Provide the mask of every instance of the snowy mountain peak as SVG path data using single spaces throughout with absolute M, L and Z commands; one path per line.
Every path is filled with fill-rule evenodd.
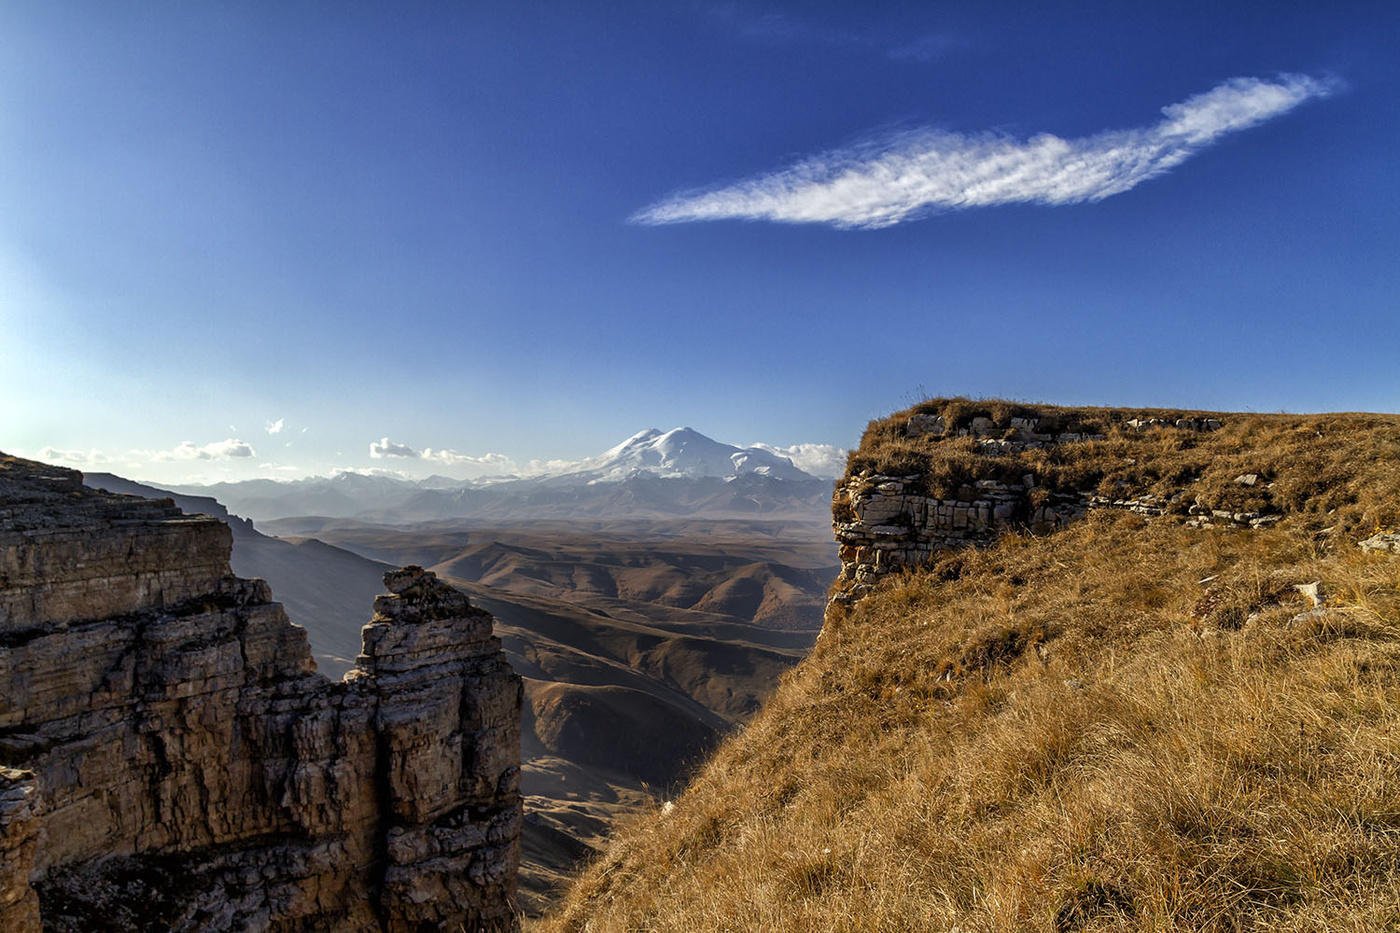
M 631 436 L 619 444 L 608 450 L 595 459 L 602 460 L 624 455 L 627 451 L 647 445 L 663 434 L 660 430 L 654 427 L 645 429 Z
M 639 432 L 597 457 L 582 463 L 567 474 L 593 482 L 616 481 L 641 473 L 667 477 L 708 477 L 731 478 L 748 474 L 755 474 L 788 480 L 813 479 L 810 475 L 797 468 L 789 459 L 759 448 L 741 448 L 716 441 L 689 427 L 679 427 L 665 432 L 652 428 Z

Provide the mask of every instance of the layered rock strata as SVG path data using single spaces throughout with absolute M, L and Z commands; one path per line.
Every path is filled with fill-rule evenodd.
M 0 456 L 0 929 L 332 930 L 506 929 L 516 925 L 512 907 L 521 823 L 518 777 L 521 686 L 491 632 L 491 617 L 418 567 L 388 574 L 354 670 L 337 684 L 316 675 L 304 631 L 292 625 L 264 583 L 229 573 L 230 530 L 216 519 L 183 515 L 171 504 L 84 489 L 80 474 Z
M 1091 509 L 1117 509 L 1155 517 L 1174 510 L 1175 501 L 1149 494 L 1111 498 L 1089 490 L 1044 488 L 1033 473 L 1025 473 L 1018 482 L 973 478 L 952 496 L 938 497 L 927 493 L 922 474 L 892 475 L 862 470 L 837 483 L 833 501 L 833 528 L 843 566 L 832 599 L 847 604 L 868 593 L 877 580 L 889 574 L 930 564 L 942 552 L 963 547 L 987 545 L 1009 530 L 1050 533 L 1084 516 Z M 1012 417 L 1001 423 L 987 416 L 972 417 L 965 425 L 949 426 L 940 415 L 916 413 L 903 422 L 903 434 L 937 443 L 945 439 L 970 438 L 989 464 L 1004 463 L 1027 451 L 1105 439 L 1105 434 L 1088 430 L 1062 431 L 1051 418 Z M 1264 528 L 1280 520 L 1278 515 L 1253 512 L 1231 512 L 1193 503 L 1180 507 L 1190 525 Z M 1143 417 L 1124 421 L 1124 428 L 1135 433 L 1172 429 L 1200 434 L 1221 429 L 1222 421 L 1211 417 L 1170 419 Z

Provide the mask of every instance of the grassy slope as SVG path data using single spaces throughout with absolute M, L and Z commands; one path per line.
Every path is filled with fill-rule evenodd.
M 1400 556 L 1362 554 L 1338 528 L 1383 524 L 1398 506 L 1400 420 L 1367 416 L 1322 416 L 1326 436 L 1308 444 L 1301 435 L 1318 424 L 1285 416 L 1231 416 L 1226 428 L 1236 439 L 1205 472 L 1265 461 L 1275 490 L 1321 481 L 1329 504 L 1277 498 L 1288 518 L 1271 531 L 1198 530 L 1121 514 L 1101 514 L 1045 539 L 1011 536 L 990 550 L 950 555 L 937 569 L 892 580 L 850 611 L 832 615 L 820 643 L 747 730 L 727 741 L 671 811 L 639 816 L 577 884 L 550 925 L 558 929 L 888 929 L 1379 930 L 1400 926 Z M 1328 598 L 1316 614 L 1293 585 L 1318 581 Z M 1142 441 L 1136 459 L 1152 444 L 1174 454 L 1173 438 Z

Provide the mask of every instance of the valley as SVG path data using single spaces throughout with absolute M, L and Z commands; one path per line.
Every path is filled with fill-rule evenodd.
M 722 737 L 755 712 L 785 672 L 806 655 L 820 628 L 826 593 L 839 567 L 827 523 L 808 520 L 636 517 L 496 523 L 459 519 L 393 525 L 348 518 L 289 517 L 254 523 L 230 514 L 216 499 L 175 493 L 104 474 L 90 474 L 87 485 L 144 498 L 173 497 L 182 510 L 223 518 L 233 531 L 232 567 L 241 576 L 265 579 L 293 622 L 306 628 L 320 673 L 338 680 L 360 652 L 360 631 L 386 569 L 415 564 L 433 571 L 495 617 L 495 631 L 514 670 L 525 678 L 521 785 L 526 810 L 520 883 L 521 905 L 532 914 L 548 906 L 578 862 L 600 848 L 615 820 L 677 792 L 685 778 Z

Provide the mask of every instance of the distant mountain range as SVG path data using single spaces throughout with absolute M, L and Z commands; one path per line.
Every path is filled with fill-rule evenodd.
M 168 487 L 183 494 L 217 498 L 230 512 L 259 521 L 291 517 L 314 516 L 398 523 L 467 518 L 502 520 L 659 516 L 766 517 L 826 520 L 832 483 L 805 472 L 787 458 L 758 447 L 742 448 L 719 442 L 685 426 L 665 432 L 650 427 L 599 455 L 574 464 L 564 471 L 528 477 L 500 477 L 470 481 L 435 476 L 416 481 L 388 474 L 347 472 L 292 481 L 259 480 Z

